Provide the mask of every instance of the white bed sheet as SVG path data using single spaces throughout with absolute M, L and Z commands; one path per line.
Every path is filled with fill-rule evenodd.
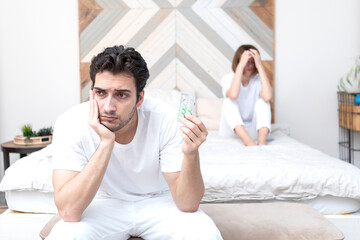
M 245 147 L 238 138 L 224 138 L 219 136 L 217 131 L 210 131 L 207 140 L 200 148 L 201 168 L 206 190 L 203 202 L 224 202 L 242 200 L 306 200 L 313 199 L 319 196 L 332 196 L 360 200 L 360 171 L 357 167 L 323 153 L 299 142 L 289 137 L 278 129 L 274 129 L 270 137 L 269 145 L 262 146 Z

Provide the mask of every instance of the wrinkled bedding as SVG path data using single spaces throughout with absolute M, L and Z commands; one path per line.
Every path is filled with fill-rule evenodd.
M 202 202 L 222 202 L 250 200 L 309 200 L 318 197 L 330 196 L 354 199 L 360 202 L 360 171 L 357 167 L 323 153 L 297 141 L 290 137 L 280 128 L 274 128 L 268 145 L 264 146 L 245 147 L 239 138 L 224 138 L 219 136 L 217 131 L 210 131 L 207 139 L 200 148 L 201 168 L 206 190 Z M 5 175 L 0 184 L 0 191 L 25 191 L 49 193 L 54 191 L 51 183 L 52 165 L 51 157 L 52 153 L 52 145 L 49 146 L 24 158 L 17 161 L 7 169 Z
M 268 145 L 262 146 L 245 147 L 238 138 L 224 138 L 219 136 L 217 131 L 210 131 L 207 139 L 200 149 L 201 167 L 206 190 L 203 202 L 222 202 L 238 200 L 267 200 L 271 199 L 282 200 L 303 200 L 312 199 L 318 196 L 328 196 L 345 197 L 360 200 L 360 169 L 350 164 L 325 154 L 317 150 L 292 139 L 281 131 L 275 129 L 271 135 Z

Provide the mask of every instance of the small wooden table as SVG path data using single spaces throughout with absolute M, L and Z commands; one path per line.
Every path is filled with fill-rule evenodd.
M 10 153 L 18 153 L 20 154 L 20 158 L 23 157 L 24 157 L 29 153 L 33 153 L 31 152 L 37 151 L 45 147 L 51 143 L 47 143 L 32 145 L 22 145 L 14 144 L 13 141 L 7 141 L 9 142 L 2 143 L 1 146 L 1 150 L 3 151 L 3 155 L 4 171 L 10 166 Z

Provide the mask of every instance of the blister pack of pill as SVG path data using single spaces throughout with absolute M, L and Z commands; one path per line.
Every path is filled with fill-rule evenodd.
M 178 116 L 178 120 L 185 117 L 185 114 L 195 115 L 195 97 L 193 94 L 185 93 L 181 93 L 180 105 L 179 110 Z

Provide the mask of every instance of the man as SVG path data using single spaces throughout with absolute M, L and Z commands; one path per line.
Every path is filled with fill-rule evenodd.
M 176 111 L 155 100 L 144 99 L 144 87 L 149 76 L 146 63 L 139 53 L 132 48 L 125 48 L 121 45 L 107 48 L 92 59 L 90 69 L 92 88 L 89 101 L 71 109 L 57 119 L 54 129 L 54 153 L 53 157 L 54 163 L 53 179 L 55 202 L 62 220 L 54 226 L 48 239 L 128 239 L 131 235 L 148 239 L 222 239 L 220 233 L 211 219 L 197 208 L 204 193 L 204 186 L 200 170 L 198 147 L 206 140 L 207 131 L 202 122 L 196 117 L 189 115 L 181 119 L 182 127 L 178 124 Z

